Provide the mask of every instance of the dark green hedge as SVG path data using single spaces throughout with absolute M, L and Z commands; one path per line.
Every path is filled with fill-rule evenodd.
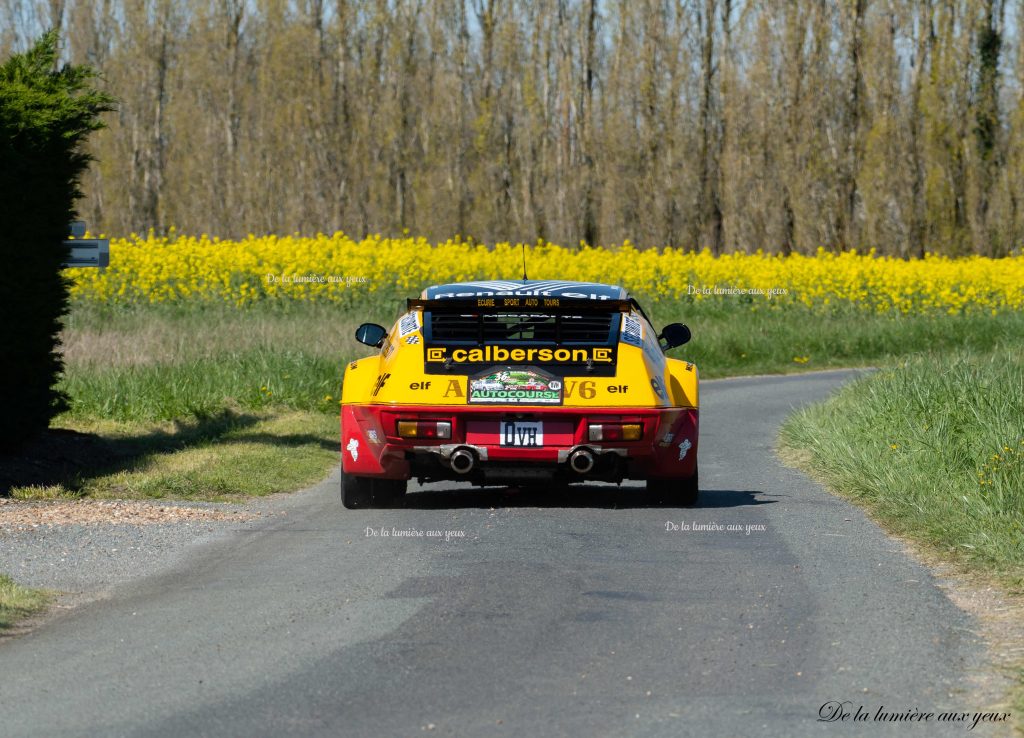
M 81 149 L 89 133 L 102 127 L 99 115 L 113 108 L 112 98 L 89 87 L 94 74 L 88 67 L 66 65 L 58 69 L 58 36 L 52 31 L 45 34 L 29 51 L 10 57 L 0 68 L 0 381 L 0 448 L 27 439 L 45 429 L 54 415 L 65 407 L 65 399 L 55 388 L 63 366 L 57 342 L 62 317 L 68 310 L 68 284 L 60 269 L 66 253 L 61 245 L 75 212 L 75 202 L 80 196 L 79 181 L 91 158 Z

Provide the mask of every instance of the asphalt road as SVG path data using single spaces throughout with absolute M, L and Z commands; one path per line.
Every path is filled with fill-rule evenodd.
M 827 494 L 820 486 L 778 462 L 772 453 L 778 425 L 792 407 L 824 397 L 852 375 L 848 371 L 797 376 L 724 380 L 702 385 L 701 449 L 702 505 L 695 509 L 638 507 L 635 488 L 591 487 L 560 495 L 431 484 L 412 495 L 405 510 L 346 511 L 339 505 L 337 476 L 279 503 L 287 514 L 199 548 L 168 573 L 122 586 L 112 595 L 0 645 L 0 735 L 23 735 L 628 736 L 985 735 L 985 726 L 890 723 L 816 722 L 824 702 L 850 700 L 850 711 L 976 711 L 983 707 L 970 687 L 985 658 L 970 619 L 949 602 L 930 576 L 856 508 Z M 424 532 L 423 537 L 367 535 L 380 529 Z M 457 532 L 450 540 L 426 536 L 428 531 Z

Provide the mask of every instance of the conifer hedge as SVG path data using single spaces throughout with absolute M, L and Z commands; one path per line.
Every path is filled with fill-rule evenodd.
M 103 127 L 99 115 L 114 108 L 112 98 L 90 86 L 95 74 L 88 66 L 58 65 L 58 35 L 53 30 L 43 35 L 29 51 L 11 56 L 0 67 L 0 450 L 46 430 L 51 419 L 66 406 L 66 399 L 56 388 L 63 366 L 58 340 L 62 317 L 68 311 L 68 282 L 62 272 L 69 221 L 75 217 L 75 202 L 81 195 L 79 182 L 91 158 L 82 148 L 89 133 Z

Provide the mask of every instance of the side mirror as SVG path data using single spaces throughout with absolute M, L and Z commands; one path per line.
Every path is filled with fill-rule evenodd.
M 691 331 L 686 325 L 679 323 L 673 323 L 664 327 L 661 334 L 658 337 L 662 344 L 662 348 L 666 351 L 686 343 L 691 340 Z
M 364 323 L 359 326 L 355 333 L 356 340 L 363 344 L 377 348 L 381 347 L 387 335 L 387 330 L 383 327 L 377 324 L 369 323 Z

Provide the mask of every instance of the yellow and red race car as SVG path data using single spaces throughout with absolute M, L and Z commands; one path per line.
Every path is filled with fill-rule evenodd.
M 369 322 L 357 328 L 356 339 L 380 352 L 349 364 L 344 377 L 341 412 L 342 502 L 348 508 L 390 505 L 405 493 L 407 481 L 469 481 L 480 485 L 645 480 L 648 491 L 663 502 L 693 506 L 698 497 L 698 371 L 692 363 L 665 357 L 665 352 L 690 340 L 689 328 L 674 322 L 657 334 L 640 305 L 619 286 L 592 283 L 523 280 L 455 283 L 428 287 L 418 299 L 412 299 L 391 330 Z

